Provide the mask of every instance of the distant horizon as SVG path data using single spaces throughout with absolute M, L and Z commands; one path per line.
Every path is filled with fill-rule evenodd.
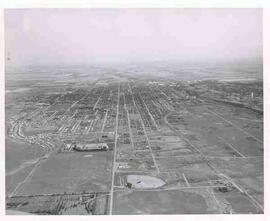
M 84 62 L 78 63 L 80 62 L 74 63 L 69 62 L 47 63 L 32 63 L 18 64 L 10 63 L 6 60 L 5 65 L 6 68 L 13 67 L 29 67 L 34 66 L 32 67 L 39 66 L 103 66 L 101 65 L 110 66 L 121 66 L 136 65 L 140 64 L 145 65 L 153 65 L 157 64 L 157 63 L 161 65 L 164 64 L 173 64 L 186 65 L 184 64 L 190 65 L 203 64 L 208 65 L 206 64 L 212 65 L 240 63 L 244 62 L 245 63 L 259 63 L 263 64 L 263 57 L 254 57 L 250 58 L 243 58 L 227 60 L 187 60 L 189 61 L 181 60 L 158 60 L 144 61 L 140 61 L 120 62 L 122 61 L 108 62 L 110 61 L 105 62 L 99 61 L 101 62 L 87 62 L 89 63 Z
M 154 9 L 132 9 L 121 9 L 6 9 L 4 14 L 5 20 L 5 47 L 6 65 L 9 66 L 71 64 L 130 64 L 134 63 L 175 62 L 229 62 L 236 60 L 262 59 L 262 9 L 229 9 L 211 9 L 207 8 L 199 9 L 164 9 L 160 8 Z

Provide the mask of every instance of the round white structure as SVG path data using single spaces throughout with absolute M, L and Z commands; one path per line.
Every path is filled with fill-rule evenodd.
M 147 188 L 157 188 L 162 186 L 166 184 L 162 179 L 155 177 L 144 175 L 128 175 L 127 178 L 127 186 L 131 187 L 132 188 L 140 189 Z

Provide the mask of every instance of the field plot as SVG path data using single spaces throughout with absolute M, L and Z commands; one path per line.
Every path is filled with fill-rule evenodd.
M 107 193 L 84 193 L 80 194 L 64 194 L 44 195 L 18 196 L 12 197 L 6 199 L 7 203 L 7 214 L 9 210 L 16 210 L 18 211 L 42 215 L 75 215 L 79 214 L 84 215 L 104 215 L 108 212 L 106 211 L 107 205 L 108 197 Z
M 189 141 L 195 145 L 200 147 L 201 151 L 207 154 L 211 154 L 220 153 L 224 155 L 233 156 L 233 155 L 245 157 L 252 156 L 262 156 L 263 154 L 262 141 L 256 138 L 251 134 L 247 132 L 239 126 L 234 125 L 238 123 L 230 122 L 233 120 L 225 120 L 208 111 L 208 109 L 198 106 L 197 108 L 189 107 L 189 112 L 180 114 L 181 118 L 186 124 L 183 126 L 185 130 L 193 131 L 193 136 L 185 136 Z M 173 122 L 174 127 L 180 127 L 181 122 L 178 123 L 174 121 L 172 117 L 176 115 L 169 115 L 168 120 L 170 124 L 170 117 Z M 218 152 L 212 151 L 214 148 Z M 212 147 L 212 149 L 208 150 Z
M 37 145 L 32 145 L 28 144 L 18 141 L 12 140 L 8 138 L 6 140 L 6 147 L 7 147 L 5 151 L 6 157 L 10 160 L 6 161 L 6 173 L 9 174 L 13 174 L 25 165 L 30 164 L 40 157 L 46 153 L 44 152 L 42 148 Z M 16 156 L 20 156 L 19 158 Z
M 253 135 L 257 139 L 262 141 L 263 139 L 263 115 L 259 113 L 253 111 L 238 107 L 221 105 L 213 104 L 215 105 L 207 106 L 212 112 L 213 113 L 218 115 L 216 116 L 221 116 L 230 121 L 231 121 L 239 127 L 244 129 L 247 132 Z
M 19 182 L 22 182 L 27 175 L 38 162 L 40 158 L 41 158 L 45 155 L 46 151 L 44 149 L 37 145 L 32 145 L 24 143 L 20 141 L 12 140 L 10 138 L 6 138 L 6 147 L 7 147 L 5 151 L 6 159 L 8 159 L 6 162 L 5 166 L 6 170 L 6 193 L 7 195 L 11 194 Z
M 64 154 L 60 153 L 51 157 L 39 167 L 29 181 L 21 188 L 17 192 L 18 195 L 31 195 L 42 194 L 71 193 L 81 192 L 85 191 L 90 192 L 95 192 L 108 191 L 110 182 L 111 170 L 111 162 L 112 156 L 110 152 L 106 152 L 102 153 L 91 153 L 91 157 L 86 153 L 72 153 Z
M 215 204 L 209 193 L 207 194 L 203 193 L 204 190 L 173 190 L 169 191 L 140 191 L 122 192 L 120 191 L 115 194 L 114 210 L 113 214 L 195 214 L 214 213 L 218 213 L 218 209 L 215 209 L 213 205 Z

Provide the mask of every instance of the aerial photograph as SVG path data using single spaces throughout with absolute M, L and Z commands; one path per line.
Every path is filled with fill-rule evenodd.
M 213 214 L 264 214 L 263 71 L 262 9 L 252 8 L 64 8 L 4 9 L 5 50 L 5 215 L 139 215 L 156 214 L 160 215 Z

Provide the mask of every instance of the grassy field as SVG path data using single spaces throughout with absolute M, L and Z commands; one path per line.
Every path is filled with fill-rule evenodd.
M 115 193 L 114 204 L 114 214 L 196 214 L 215 213 L 218 211 L 208 206 L 212 203 L 207 201 L 212 199 L 209 199 L 200 191 L 187 191 L 173 190 L 171 191 L 151 191 L 117 192 Z
M 15 141 L 7 137 L 6 140 L 5 156 L 7 160 L 6 161 L 6 172 L 7 174 L 23 166 L 25 163 L 33 161 L 38 158 L 42 156 L 44 154 L 44 150 L 40 146 L 36 145 L 31 145 L 23 142 L 17 141 Z
M 49 194 L 58 193 L 63 193 L 84 192 L 82 191 L 93 192 L 108 191 L 110 187 L 111 177 L 111 168 L 112 152 L 103 152 L 91 153 L 91 157 L 86 153 L 79 153 L 59 153 L 52 156 L 37 169 L 31 179 L 22 187 L 17 195 Z

